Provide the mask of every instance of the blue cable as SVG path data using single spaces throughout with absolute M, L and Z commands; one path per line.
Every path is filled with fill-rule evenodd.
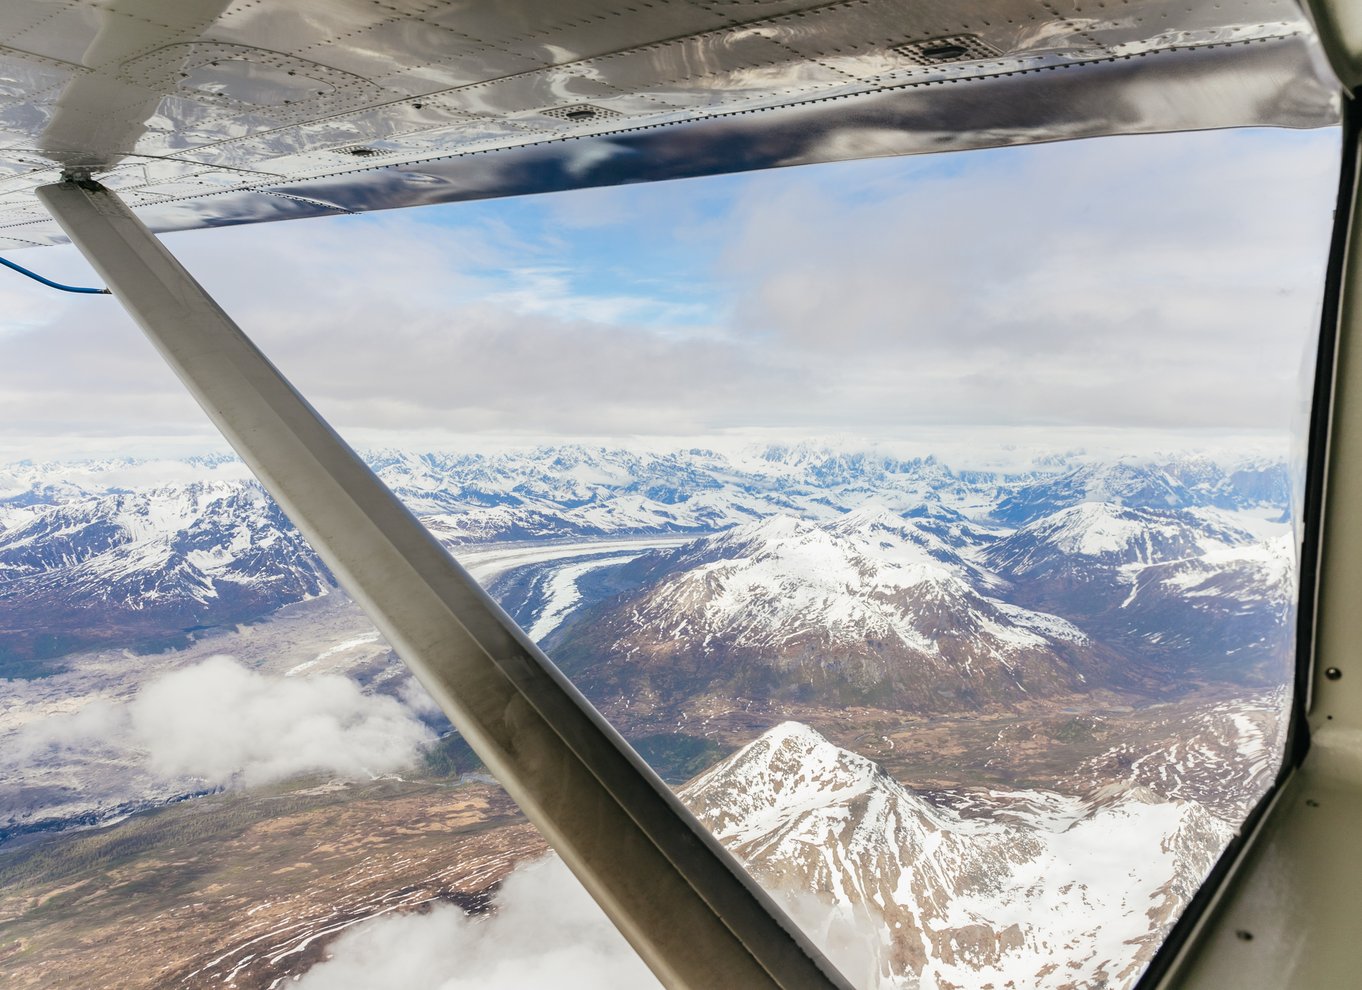
M 111 294 L 108 288 L 95 288 L 68 286 L 48 279 L 1 257 L 0 264 L 48 286 L 66 292 L 89 294 Z

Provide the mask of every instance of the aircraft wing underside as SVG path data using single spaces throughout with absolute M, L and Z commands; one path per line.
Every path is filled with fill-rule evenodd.
M 1292 0 L 1237 0 L 1192 6 L 1172 0 L 1011 0 L 966 4 L 941 0 L 691 0 L 687 2 L 396 0 L 197 0 L 6 0 L 0 17 L 0 249 L 61 242 L 63 235 L 32 193 L 68 168 L 85 168 L 158 231 L 372 210 L 834 160 L 988 147 L 1103 135 L 1239 126 L 1317 127 L 1337 122 L 1337 86 L 1301 11 Z

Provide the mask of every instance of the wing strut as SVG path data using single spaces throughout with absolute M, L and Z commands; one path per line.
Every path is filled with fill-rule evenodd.
M 80 175 L 36 190 L 38 196 L 227 438 L 442 707 L 454 724 L 666 986 L 694 990 L 851 987 L 570 683 L 304 399 L 114 193 Z

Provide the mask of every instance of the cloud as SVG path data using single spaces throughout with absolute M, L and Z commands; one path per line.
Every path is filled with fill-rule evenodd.
M 751 197 L 740 210 L 742 232 L 725 257 L 735 277 L 751 289 L 738 301 L 737 323 L 768 335 L 771 351 L 825 366 L 810 404 L 841 407 L 848 421 L 896 412 L 905 422 L 1284 428 L 1289 421 L 1299 368 L 1315 331 L 1334 185 L 1336 136 L 1219 132 L 1089 141 L 957 157 L 949 173 L 925 161 L 868 164 L 857 176 L 858 185 L 838 196 L 819 195 L 810 173 L 801 172 L 775 195 Z M 815 240 L 798 233 L 808 227 L 821 232 Z
M 329 947 L 327 960 L 313 967 L 297 984 L 300 990 L 366 990 L 373 987 L 403 987 L 412 990 L 523 990 L 534 987 L 551 987 L 555 990 L 647 990 L 661 985 L 558 857 L 551 855 L 514 869 L 498 891 L 491 914 L 471 917 L 452 905 L 441 905 L 424 914 L 389 915 L 358 924 Z M 871 990 L 879 987 L 882 960 L 881 921 L 846 916 L 827 899 L 805 892 L 776 892 L 793 919 L 856 986 Z
M 330 959 L 314 967 L 295 984 L 301 990 L 367 990 L 374 987 L 403 987 L 412 990 L 525 990 L 532 987 L 551 987 L 555 990 L 645 990 L 661 985 L 558 858 L 549 857 L 517 868 L 503 883 L 490 916 L 469 917 L 452 905 L 437 906 L 428 913 L 378 918 L 354 927 L 330 947 Z
M 353 680 L 337 675 L 285 679 L 259 674 L 226 657 L 215 657 L 195 666 L 166 675 L 143 688 L 129 707 L 133 743 L 146 750 L 153 770 L 167 777 L 190 776 L 221 784 L 236 779 L 249 787 L 307 772 L 322 772 L 359 779 L 412 764 L 422 747 L 432 741 L 431 733 L 396 700 L 384 696 L 364 694 Z
M 5 762 L 17 769 L 41 757 L 47 757 L 53 754 L 114 755 L 121 749 L 128 729 L 128 719 L 125 707 L 119 703 L 103 699 L 97 699 L 72 712 L 49 715 L 25 722 L 5 746 Z
M 435 736 L 411 711 L 394 698 L 364 694 L 356 683 L 337 674 L 287 679 L 254 671 L 227 657 L 218 656 L 149 681 L 128 703 L 98 700 L 75 712 L 36 719 L 21 728 L 8 747 L 8 761 L 17 766 L 54 759 L 121 762 L 168 782 L 194 781 L 211 786 L 258 786 L 307 772 L 360 779 L 410 766 Z
M 1123 137 L 947 155 L 871 160 L 372 215 L 170 234 L 166 241 L 322 412 L 346 430 L 387 431 L 520 431 L 535 436 L 677 434 L 740 428 L 789 428 L 899 435 L 916 426 L 947 424 L 1282 430 L 1288 423 L 1302 358 L 1314 333 L 1337 171 L 1337 132 L 1254 131 Z M 39 287 L 0 280 L 0 302 L 11 314 L 0 333 L 0 438 L 154 434 L 211 436 L 202 414 L 111 299 L 41 295 Z M 24 253 L 27 261 L 61 278 L 90 280 L 74 253 L 64 248 Z

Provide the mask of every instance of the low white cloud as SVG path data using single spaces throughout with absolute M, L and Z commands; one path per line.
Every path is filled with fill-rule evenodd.
M 427 690 L 415 676 L 409 676 L 399 686 L 397 695 L 409 709 L 425 720 L 445 721 L 445 713 Z
M 331 945 L 327 960 L 309 970 L 297 985 L 302 990 L 368 990 L 375 987 L 402 987 L 408 990 L 526 990 L 543 986 L 561 990 L 647 990 L 661 985 L 559 858 L 552 855 L 517 868 L 505 880 L 488 915 L 469 917 L 453 905 L 442 905 L 424 914 L 389 915 L 357 925 Z M 882 920 L 849 916 L 828 899 L 809 892 L 776 892 L 793 920 L 855 986 L 871 990 L 881 987 L 883 964 Z
M 304 773 L 325 773 L 340 777 L 362 779 L 410 766 L 435 736 L 414 713 L 395 698 L 365 694 L 355 682 L 336 674 L 287 679 L 251 670 L 230 657 L 218 656 L 150 681 L 129 702 L 95 701 L 75 712 L 37 719 L 20 728 L 8 750 L 12 765 L 54 761 L 115 760 L 165 781 L 198 781 L 210 786 L 257 786 Z
M 144 688 L 129 707 L 133 741 L 148 752 L 152 769 L 165 776 L 191 776 L 222 784 L 238 777 L 245 785 L 257 785 L 307 772 L 325 771 L 339 776 L 360 778 L 409 765 L 432 734 L 393 698 L 364 694 L 354 682 L 338 674 L 287 680 L 254 672 L 227 657 L 214 657 L 194 667 L 169 674 Z
M 860 904 L 854 908 L 848 904 L 838 905 L 828 895 L 805 891 L 778 890 L 773 892 L 789 916 L 852 985 L 863 990 L 891 990 L 897 985 L 890 976 L 890 949 L 884 940 L 885 925 L 883 917 L 870 904 Z
M 5 747 L 6 764 L 17 767 L 56 753 L 79 753 L 92 755 L 99 751 L 116 751 L 127 733 L 128 721 L 126 709 L 119 703 L 103 699 L 97 699 L 72 712 L 63 712 L 33 719 L 23 724 Z
M 442 905 L 425 914 L 382 917 L 355 927 L 331 946 L 331 958 L 310 970 L 296 985 L 301 990 L 370 990 L 375 987 L 402 987 L 408 990 L 525 990 L 541 986 L 560 990 L 647 990 L 661 985 L 559 859 L 552 856 L 518 868 L 504 882 L 490 915 L 470 917 L 453 905 Z

